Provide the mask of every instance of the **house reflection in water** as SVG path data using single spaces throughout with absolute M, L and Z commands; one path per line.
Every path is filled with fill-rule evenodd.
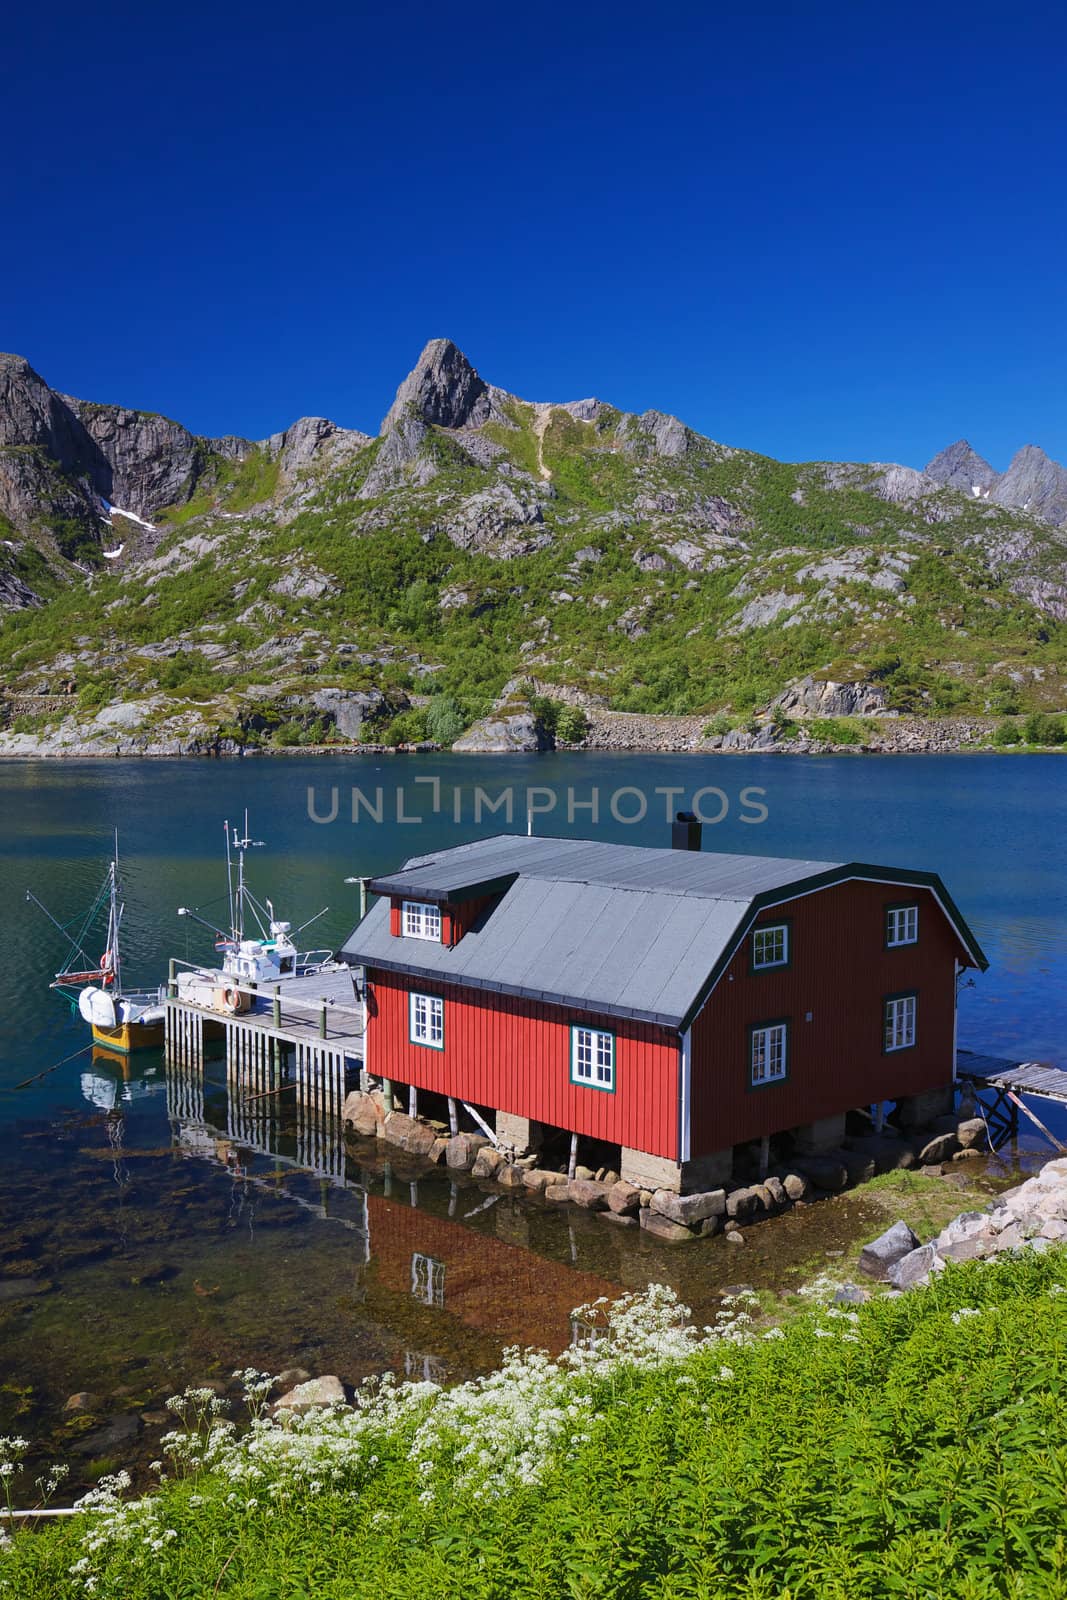
M 345 1257 L 354 1271 L 348 1292 L 371 1307 L 377 1320 L 396 1325 L 390 1307 L 418 1305 L 418 1348 L 404 1355 L 404 1373 L 421 1378 L 438 1370 L 463 1329 L 498 1347 L 535 1345 L 559 1352 L 573 1342 L 572 1315 L 575 1307 L 621 1292 L 618 1284 L 572 1265 L 537 1255 L 527 1244 L 531 1210 L 506 1196 L 489 1196 L 475 1184 L 450 1182 L 442 1171 L 401 1183 L 385 1168 L 370 1180 L 381 1181 L 386 1193 L 373 1191 L 349 1161 L 341 1129 L 299 1106 L 280 1111 L 277 1096 L 244 1102 L 229 1085 L 224 1129 L 212 1124 L 205 1111 L 203 1074 L 184 1066 L 168 1064 L 165 1074 L 173 1141 L 184 1154 L 225 1169 L 240 1185 L 284 1199 L 325 1221 L 341 1225 L 352 1238 Z M 476 1227 L 468 1222 L 477 1213 L 485 1217 Z

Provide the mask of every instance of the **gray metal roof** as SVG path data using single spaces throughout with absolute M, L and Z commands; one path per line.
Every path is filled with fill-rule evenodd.
M 839 867 L 840 863 L 651 848 L 585 840 L 499 835 L 427 856 L 411 858 L 400 871 L 372 880 L 372 890 L 384 894 L 411 894 L 443 900 L 460 898 L 463 890 L 513 875 L 631 889 L 648 888 L 661 895 L 685 895 L 717 899 L 744 898 Z
M 342 948 L 342 958 L 356 964 L 680 1028 L 688 1025 L 757 912 L 795 893 L 856 875 L 930 886 L 936 891 L 979 966 L 985 960 L 935 875 L 851 864 L 648 848 L 578 840 L 499 836 L 408 861 L 402 869 L 371 882 L 378 895 L 457 901 L 491 889 L 501 896 L 452 949 L 428 940 L 398 939 L 390 934 L 388 901 L 379 899 Z

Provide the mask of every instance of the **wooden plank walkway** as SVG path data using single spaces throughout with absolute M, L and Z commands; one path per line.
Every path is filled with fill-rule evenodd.
M 1043 1062 L 1018 1062 L 960 1049 L 957 1053 L 957 1075 L 1000 1091 L 1036 1096 L 1067 1104 L 1067 1071 Z
M 259 1034 L 289 1045 L 328 1043 L 332 1050 L 362 1058 L 364 1042 L 364 1022 L 362 1006 L 355 1000 L 351 970 L 347 969 L 288 979 L 278 986 L 278 1023 L 274 1019 L 274 989 L 265 987 L 255 991 L 255 1002 L 268 1004 L 264 1011 L 244 1011 L 233 1015 L 182 999 L 168 998 L 165 1003 L 168 1011 L 193 1014 L 202 1021 L 226 1023 L 227 1028 Z

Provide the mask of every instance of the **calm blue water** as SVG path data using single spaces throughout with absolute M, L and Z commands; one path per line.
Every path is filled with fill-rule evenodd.
M 562 757 L 351 757 L 225 762 L 9 763 L 0 769 L 0 872 L 9 956 L 0 966 L 0 1088 L 19 1081 L 85 1041 L 63 1002 L 43 987 L 63 952 L 59 938 L 22 895 L 28 886 L 65 919 L 88 902 L 104 871 L 111 828 L 119 826 L 127 892 L 127 977 L 154 981 L 165 974 L 167 957 L 207 954 L 196 930 L 174 916 L 178 904 L 213 904 L 220 912 L 222 823 L 249 806 L 253 834 L 268 843 L 250 857 L 251 880 L 297 923 L 329 904 L 330 912 L 307 933 L 315 944 L 338 944 L 357 918 L 358 891 L 342 879 L 392 868 L 403 856 L 506 828 L 504 810 L 473 823 L 476 787 L 495 799 L 512 790 L 512 828 L 524 828 L 528 797 L 539 808 L 535 831 L 661 845 L 668 841 L 667 807 L 688 804 L 703 785 L 721 789 L 727 806 L 723 821 L 705 828 L 704 848 L 908 865 L 938 870 L 987 951 L 991 968 L 961 997 L 960 1042 L 965 1046 L 1067 1064 L 1067 761 L 1057 757 L 843 757 L 839 758 L 611 756 L 570 754 Z M 20 1115 L 48 1109 L 62 1089 L 62 1075 L 19 1097 Z M 378 825 L 360 803 L 358 823 L 351 822 L 353 787 L 383 811 Z M 648 810 L 642 821 L 625 825 L 610 814 L 613 795 L 620 816 L 638 812 L 643 794 Z M 706 793 L 699 804 L 708 817 L 723 812 L 724 799 Z M 308 815 L 330 816 L 337 790 L 338 820 L 317 825 Z M 597 792 L 599 821 L 582 806 Z M 745 823 L 761 804 L 767 820 Z
M 65 921 L 89 903 L 104 874 L 113 826 L 119 826 L 127 897 L 126 978 L 157 982 L 171 957 L 206 958 L 211 939 L 174 914 L 185 903 L 224 920 L 223 821 L 250 809 L 252 834 L 268 843 L 249 858 L 251 884 L 295 924 L 330 906 L 307 939 L 336 947 L 356 921 L 359 891 L 342 880 L 509 825 L 521 829 L 532 804 L 538 831 L 658 845 L 669 842 L 668 814 L 704 787 L 705 848 L 896 864 L 939 870 L 992 962 L 961 999 L 960 1043 L 976 1049 L 1067 1063 L 1067 761 L 1056 757 L 826 758 L 559 757 L 289 758 L 235 762 L 8 763 L 0 766 L 0 882 L 5 946 L 0 975 L 0 1426 L 38 1439 L 44 1460 L 69 1459 L 83 1488 L 115 1453 L 95 1432 L 82 1439 L 61 1406 L 73 1390 L 97 1393 L 96 1423 L 121 1415 L 136 1432 L 121 1445 L 121 1465 L 157 1455 L 162 1401 L 177 1388 L 251 1364 L 274 1372 L 294 1363 L 353 1381 L 383 1368 L 453 1379 L 494 1364 L 504 1343 L 565 1344 L 571 1305 L 655 1280 L 674 1284 L 702 1318 L 714 1310 L 720 1288 L 738 1278 L 764 1288 L 805 1281 L 828 1251 L 880 1230 L 886 1217 L 858 1195 L 795 1211 L 748 1233 L 741 1263 L 722 1239 L 675 1251 L 567 1208 L 537 1208 L 445 1173 L 405 1172 L 402 1158 L 374 1148 L 347 1155 L 347 1189 L 332 1187 L 286 1129 L 258 1153 L 228 1136 L 222 1064 L 209 1062 L 203 1113 L 175 1115 L 161 1055 L 145 1051 L 130 1066 L 83 1054 L 25 1087 L 17 1087 L 86 1045 L 85 1028 L 47 984 L 65 954 L 62 940 L 23 896 L 29 886 Z M 419 1303 L 410 1266 L 418 1250 L 442 1263 L 444 1305 Z M 365 1189 L 377 1211 L 368 1237 L 345 1227 L 344 1212 Z M 477 787 L 502 808 L 474 822 Z M 364 796 L 352 823 L 352 788 Z

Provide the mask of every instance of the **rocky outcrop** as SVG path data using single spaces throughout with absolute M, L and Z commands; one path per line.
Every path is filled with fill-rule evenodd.
M 425 447 L 429 431 L 425 422 L 408 409 L 396 417 L 385 434 L 373 463 L 359 491 L 359 498 L 371 499 L 398 487 L 425 487 L 437 474 L 437 465 Z
M 678 418 L 652 409 L 638 416 L 624 415 L 618 424 L 617 434 L 624 450 L 630 453 L 643 454 L 651 450 L 655 455 L 675 459 L 685 456 L 689 449 L 691 438 L 690 432 Z
M 516 753 L 542 751 L 552 748 L 552 738 L 538 718 L 529 710 L 494 713 L 473 724 L 452 746 L 453 751 L 461 753 Z
M 544 507 L 551 497 L 551 489 L 524 474 L 512 473 L 507 478 L 467 498 L 441 526 L 444 533 L 459 549 L 478 550 L 497 556 L 528 553 L 543 530 Z
M 450 339 L 436 339 L 427 342 L 414 368 L 399 386 L 392 406 L 383 421 L 381 432 L 387 435 L 406 417 L 412 416 L 427 424 L 453 429 L 479 426 L 490 418 L 491 404 L 488 387 L 464 355 Z
M 335 467 L 362 451 L 371 441 L 369 436 L 356 430 L 342 428 L 326 418 L 305 417 L 299 419 L 283 432 L 273 435 L 263 442 L 263 449 L 271 459 L 277 459 L 282 477 L 289 482 L 308 469 Z
M 0 571 L 0 610 L 19 610 L 31 607 L 39 607 L 42 603 L 40 597 L 14 573 Z
M 789 687 L 776 697 L 771 705 L 796 718 L 831 718 L 861 715 L 887 715 L 886 695 L 883 687 L 869 682 L 848 683 L 829 680 L 816 680 L 810 674 Z

